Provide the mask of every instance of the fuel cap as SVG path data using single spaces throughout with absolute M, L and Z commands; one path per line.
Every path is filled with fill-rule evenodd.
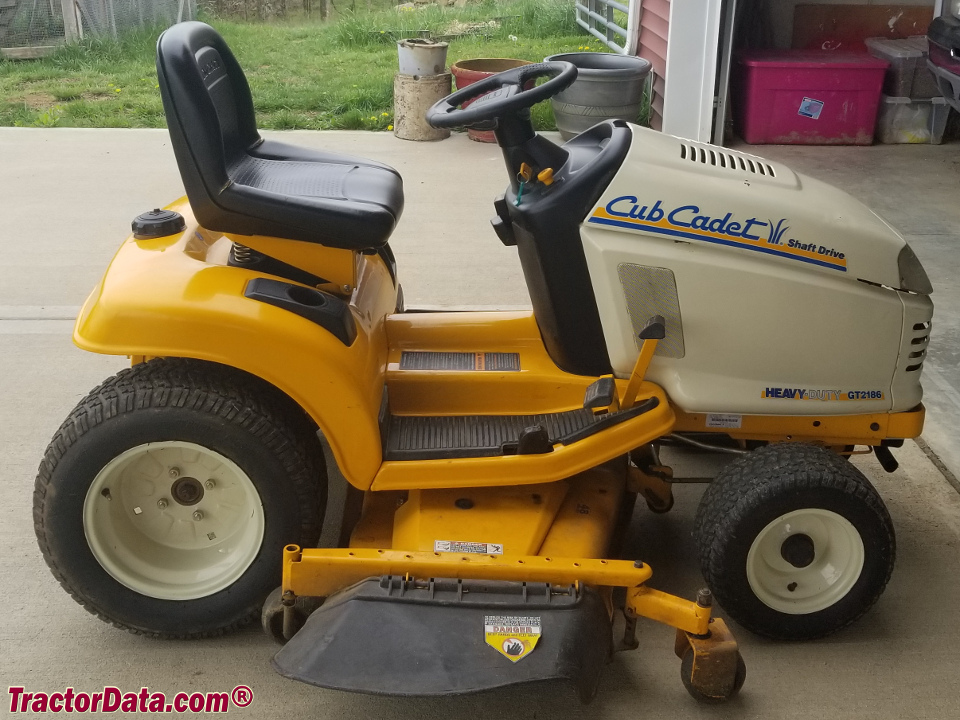
M 132 222 L 132 231 L 136 239 L 146 239 L 162 237 L 175 234 L 182 231 L 185 227 L 185 221 L 182 215 L 174 211 L 158 209 L 137 216 Z

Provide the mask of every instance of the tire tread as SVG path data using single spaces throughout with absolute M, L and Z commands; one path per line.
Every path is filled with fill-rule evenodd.
M 694 523 L 694 536 L 699 550 L 701 570 L 707 583 L 719 602 L 735 620 L 752 631 L 773 639 L 811 639 L 831 634 L 856 621 L 877 601 L 890 579 L 895 562 L 895 536 L 892 521 L 880 495 L 866 477 L 844 458 L 825 448 L 797 443 L 776 443 L 755 450 L 727 466 L 708 487 L 701 500 Z M 812 632 L 799 637 L 787 631 L 756 628 L 754 619 L 738 612 L 739 598 L 743 591 L 728 571 L 727 542 L 747 520 L 748 516 L 787 494 L 826 489 L 854 498 L 867 507 L 877 518 L 884 534 L 883 541 L 890 551 L 884 574 L 869 597 L 862 602 L 859 611 L 841 623 L 822 632 Z
M 212 630 L 179 633 L 159 632 L 122 622 L 91 602 L 72 587 L 47 539 L 48 530 L 44 522 L 44 508 L 47 494 L 56 469 L 65 454 L 86 434 L 106 421 L 128 413 L 171 407 L 192 409 L 243 429 L 272 451 L 285 468 L 303 509 L 301 533 L 304 543 L 315 543 L 320 534 L 325 498 L 319 491 L 318 478 L 325 478 L 326 469 L 315 425 L 294 402 L 260 379 L 231 367 L 189 359 L 159 358 L 123 370 L 101 383 L 82 399 L 62 424 L 50 442 L 40 464 L 34 490 L 33 516 L 35 533 L 44 559 L 54 576 L 67 593 L 89 612 L 106 622 L 135 634 L 166 639 L 187 639 L 217 636 L 236 630 L 260 617 L 261 603 L 252 604 L 243 617 Z

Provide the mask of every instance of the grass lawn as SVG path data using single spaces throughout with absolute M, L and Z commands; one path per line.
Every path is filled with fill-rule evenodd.
M 573 19 L 573 3 L 568 0 L 489 0 L 462 9 L 431 7 L 414 10 L 387 10 L 344 15 L 330 23 L 307 20 L 286 20 L 262 25 L 204 17 L 224 35 L 247 73 L 261 127 L 279 129 L 353 129 L 386 130 L 392 123 L 392 85 L 397 66 L 397 50 L 393 37 L 416 36 L 418 30 L 429 30 L 438 36 L 469 23 L 502 18 L 488 36 L 451 39 L 447 62 L 482 57 L 507 57 L 538 61 L 550 54 L 581 49 L 603 50 L 595 40 L 580 32 Z M 79 45 L 64 47 L 46 59 L 31 61 L 0 61 L 0 125 L 84 127 L 166 127 L 153 62 L 158 29 L 141 30 L 117 41 L 86 40 Z M 539 129 L 555 128 L 549 102 L 534 107 L 534 120 Z

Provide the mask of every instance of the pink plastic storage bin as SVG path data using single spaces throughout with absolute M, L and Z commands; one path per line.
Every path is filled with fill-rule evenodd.
M 847 144 L 868 145 L 872 143 L 883 81 L 888 63 L 867 54 L 810 50 L 765 50 L 745 52 L 739 56 L 736 90 L 735 116 L 740 136 L 749 144 Z

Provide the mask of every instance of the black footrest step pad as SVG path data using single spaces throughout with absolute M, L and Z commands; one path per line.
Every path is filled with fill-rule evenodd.
M 639 403 L 629 409 L 598 415 L 587 409 L 577 409 L 560 413 L 524 415 L 416 416 L 391 415 L 386 425 L 387 434 L 384 445 L 384 460 L 414 460 L 483 457 L 516 454 L 521 432 L 527 428 L 540 427 L 545 429 L 551 443 L 570 444 L 655 408 L 659 403 L 655 397 Z

